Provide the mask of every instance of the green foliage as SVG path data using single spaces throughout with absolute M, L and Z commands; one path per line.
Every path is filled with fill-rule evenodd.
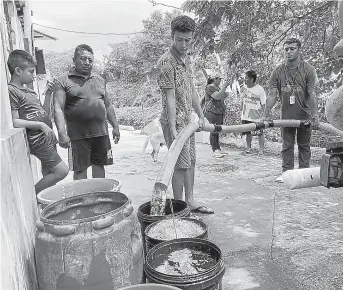
M 200 54 L 206 59 L 214 50 L 218 52 L 227 65 L 228 74 L 232 74 L 237 72 L 241 73 L 248 69 L 254 69 L 258 72 L 260 84 L 266 85 L 273 68 L 282 61 L 282 45 L 284 40 L 289 37 L 297 37 L 302 41 L 303 45 L 302 51 L 304 59 L 316 67 L 321 84 L 325 83 L 324 79 L 330 79 L 331 73 L 337 73 L 343 65 L 342 61 L 335 61 L 332 54 L 332 50 L 339 38 L 339 31 L 336 1 L 187 1 L 183 6 L 185 10 L 195 13 L 198 26 L 195 35 L 195 46 Z
M 141 129 L 147 124 L 154 119 L 158 117 L 159 117 L 160 111 L 160 105 L 158 104 L 153 105 L 155 106 L 149 107 L 126 107 L 116 108 L 115 112 L 116 112 L 117 119 L 119 124 L 124 125 L 132 126 L 137 129 Z
M 143 21 L 143 33 L 134 37 L 129 41 L 111 44 L 111 53 L 105 57 L 105 72 L 115 81 L 121 81 L 127 83 L 141 83 L 146 81 L 148 77 L 154 77 L 154 68 L 159 58 L 166 50 L 170 45 L 171 38 L 170 33 L 170 23 L 172 18 L 179 14 L 178 12 L 169 13 L 163 13 L 159 11 L 156 11 L 147 19 Z
M 61 75 L 73 67 L 73 61 L 74 49 L 73 49 L 62 52 L 56 52 L 50 51 L 46 53 L 44 57 L 47 70 L 49 71 L 52 76 L 57 77 Z M 95 60 L 93 70 L 94 73 L 101 75 L 103 75 L 102 63 L 97 60 Z
M 112 102 L 116 107 L 139 106 L 149 107 L 160 103 L 160 94 L 156 82 L 156 75 L 155 66 L 160 56 L 167 50 L 171 43 L 170 26 L 171 20 L 180 13 L 178 11 L 163 13 L 157 10 L 147 19 L 143 21 L 143 34 L 133 37 L 129 41 L 111 44 L 111 51 L 109 55 L 105 57 L 104 68 L 104 73 L 109 79 L 107 86 Z
M 50 72 L 52 76 L 57 77 L 64 73 L 65 72 L 72 67 L 73 62 L 72 60 L 74 52 L 74 50 L 67 50 L 69 51 L 59 52 L 54 52 L 50 51 L 47 53 L 45 53 L 45 63 L 47 68 Z
M 197 25 L 194 42 L 191 52 L 193 62 L 194 82 L 200 97 L 203 97 L 206 79 L 203 73 L 204 69 L 220 70 L 214 51 L 218 53 L 230 80 L 233 75 L 242 75 L 247 69 L 255 69 L 258 74 L 258 82 L 267 90 L 271 72 L 283 59 L 282 47 L 284 40 L 290 37 L 298 37 L 303 43 L 302 52 L 303 58 L 316 68 L 319 79 L 319 87 L 318 91 L 320 111 L 323 120 L 323 109 L 326 98 L 334 89 L 338 81 L 339 72 L 343 65 L 343 61 L 334 59 L 332 50 L 339 38 L 339 28 L 336 1 L 202 1 L 190 0 L 185 2 L 183 6 L 184 10 L 194 14 Z M 143 21 L 143 33 L 133 37 L 127 41 L 111 44 L 111 52 L 106 56 L 103 64 L 96 63 L 95 69 L 106 78 L 108 91 L 112 102 L 119 110 L 120 119 L 123 124 L 128 124 L 140 127 L 157 116 L 160 108 L 160 94 L 156 81 L 156 63 L 160 56 L 167 50 L 171 43 L 170 23 L 173 18 L 181 13 L 177 11 L 164 13 L 156 11 L 147 19 Z M 72 63 L 73 50 L 61 53 L 46 53 L 46 63 L 53 76 L 61 75 Z M 228 124 L 236 124 L 240 122 L 240 105 L 238 99 L 232 99 L 227 107 L 227 115 L 224 120 Z M 275 108 L 273 118 L 279 118 L 279 107 Z M 145 108 L 150 114 L 143 114 Z M 272 139 L 277 139 L 274 131 Z

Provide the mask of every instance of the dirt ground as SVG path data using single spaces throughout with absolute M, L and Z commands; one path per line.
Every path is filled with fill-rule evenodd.
M 229 154 L 220 160 L 212 157 L 210 146 L 206 144 L 197 144 L 197 161 L 195 187 L 195 195 L 199 204 L 208 206 L 216 210 L 214 215 L 201 215 L 201 219 L 208 224 L 210 239 L 221 248 L 226 267 L 226 272 L 223 278 L 223 290 L 255 289 L 260 290 L 297 289 L 306 290 L 343 290 L 343 189 L 329 189 L 322 187 L 294 190 L 287 190 L 284 185 L 273 182 L 281 171 L 281 158 L 273 154 L 259 156 L 255 153 L 247 155 L 233 142 L 232 146 L 223 148 Z M 137 131 L 121 131 L 122 135 L 120 143 L 112 146 L 115 164 L 106 168 L 107 177 L 122 181 L 122 190 L 132 201 L 136 209 L 143 203 L 150 200 L 154 183 L 167 151 L 166 147 L 161 149 L 158 163 L 154 163 L 151 158 L 151 146 L 142 154 L 142 147 L 146 137 Z M 62 158 L 67 162 L 67 151 L 59 148 Z M 172 196 L 171 185 L 168 190 L 168 196 Z M 65 181 L 72 180 L 71 172 Z

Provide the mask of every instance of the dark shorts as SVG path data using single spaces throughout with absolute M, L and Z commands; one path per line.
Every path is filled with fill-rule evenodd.
M 223 123 L 224 115 L 222 114 L 218 114 L 208 111 L 205 116 L 210 123 L 211 124 L 219 125 L 223 125 Z
M 56 145 L 58 142 L 54 134 L 50 135 L 52 136 L 46 136 L 42 138 L 40 138 L 40 140 L 36 142 L 32 145 L 30 145 L 30 153 L 39 159 L 41 163 L 42 167 L 43 170 L 47 170 L 52 168 L 59 164 L 62 160 L 57 151 Z
M 187 169 L 195 166 L 196 160 L 196 155 L 195 140 L 195 136 L 193 133 L 192 135 L 185 143 L 181 151 L 176 163 L 175 168 L 178 169 Z M 174 140 L 172 136 L 169 124 L 167 124 L 161 123 L 161 128 L 162 126 L 163 133 L 168 149 L 170 148 Z M 176 127 L 178 134 L 183 128 L 179 127 Z
M 92 165 L 113 165 L 113 159 L 111 145 L 110 140 L 108 135 L 104 135 L 106 136 L 95 137 L 77 140 L 71 141 L 71 145 L 69 149 L 68 161 L 69 165 L 69 169 L 73 171 L 83 171 Z
M 252 131 L 243 132 L 240 134 L 245 135 L 252 134 L 254 136 L 258 136 L 263 135 L 263 129 L 258 130 Z M 241 120 L 242 124 L 246 124 L 255 123 L 251 121 Z

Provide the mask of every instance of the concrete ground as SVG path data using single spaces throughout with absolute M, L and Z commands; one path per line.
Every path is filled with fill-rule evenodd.
M 195 196 L 200 204 L 212 207 L 216 213 L 212 215 L 201 215 L 202 220 L 207 223 L 211 240 L 221 248 L 226 267 L 226 272 L 223 281 L 223 290 L 240 290 L 244 289 L 267 290 L 299 289 L 304 290 L 343 290 L 343 189 L 328 189 L 321 187 L 289 191 L 284 185 L 275 183 L 275 178 L 280 174 L 281 162 L 280 157 L 270 156 L 247 155 L 238 150 L 225 148 L 229 155 L 221 159 L 214 159 L 211 154 L 210 146 L 205 144 L 197 144 L 197 159 L 195 190 Z M 155 179 L 167 152 L 166 148 L 162 148 L 159 157 L 160 162 L 154 163 L 150 157 L 151 148 L 149 145 L 145 154 L 141 152 L 146 137 L 138 132 L 121 131 L 122 136 L 119 144 L 112 145 L 115 164 L 106 168 L 107 177 L 122 181 L 122 190 L 132 201 L 136 209 L 143 203 L 150 200 Z M 67 162 L 67 151 L 58 147 L 63 159 Z M 71 172 L 65 181 L 72 180 Z M 168 191 L 171 198 L 171 186 Z

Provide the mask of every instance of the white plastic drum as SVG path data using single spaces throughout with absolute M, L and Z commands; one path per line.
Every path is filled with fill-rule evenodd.
M 100 178 L 94 178 L 92 179 L 87 179 L 64 183 L 59 184 L 46 189 L 40 192 L 37 196 L 38 201 L 41 203 L 43 208 L 48 205 L 54 202 L 70 197 L 81 194 L 98 192 L 107 191 L 119 192 L 122 185 L 120 181 L 112 179 Z

